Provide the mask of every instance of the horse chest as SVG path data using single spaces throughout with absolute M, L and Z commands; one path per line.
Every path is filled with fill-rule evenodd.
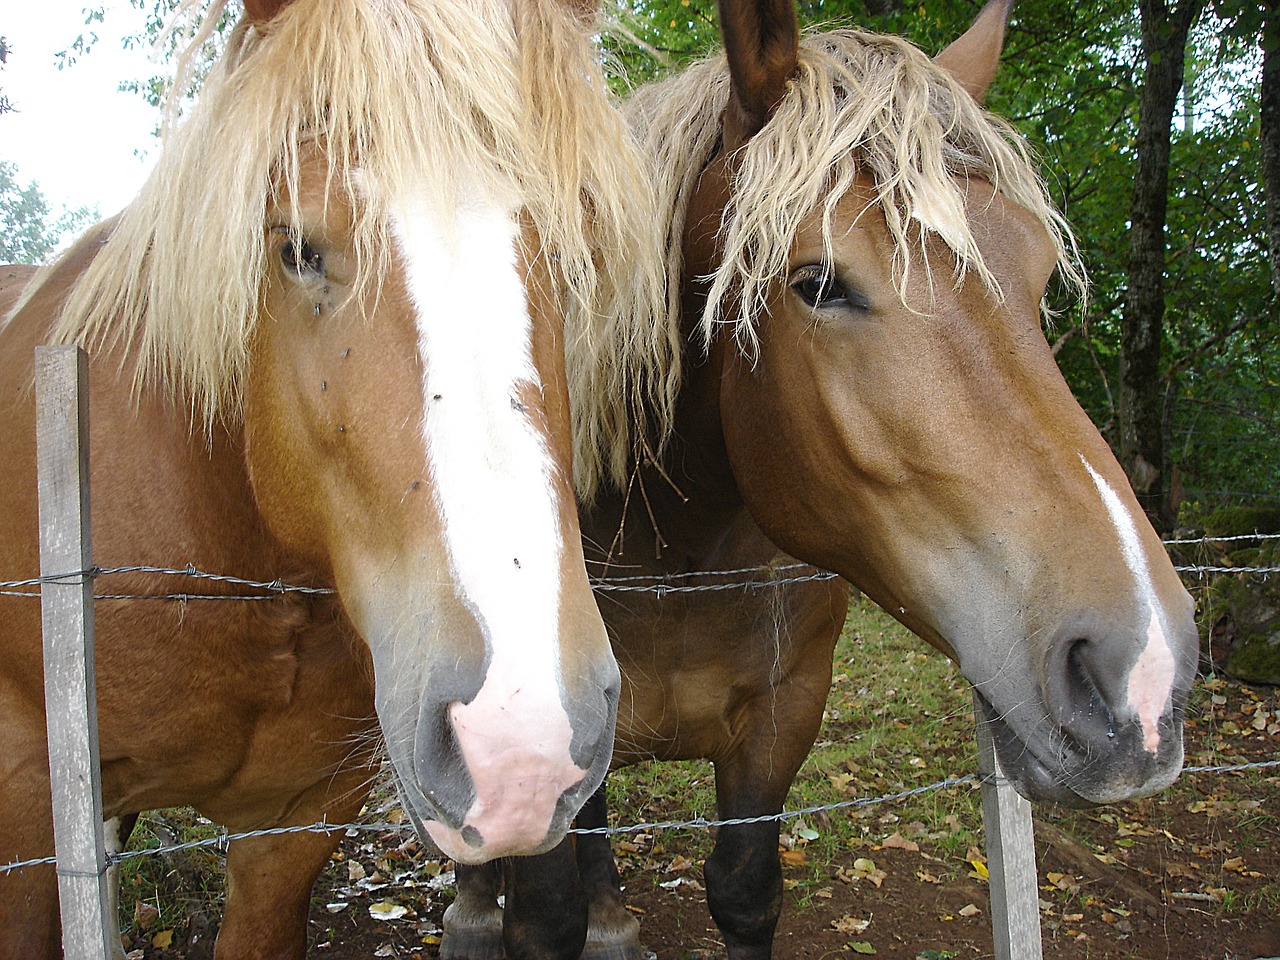
M 332 622 L 279 610 L 263 610 L 274 602 L 253 605 L 235 629 L 195 611 L 181 623 L 170 623 L 169 641 L 144 657 L 128 642 L 127 619 L 104 617 L 100 655 L 99 699 L 105 721 L 101 729 L 104 770 L 104 803 L 121 812 L 176 803 L 206 804 L 244 795 L 288 794 L 340 764 L 351 740 L 372 725 L 372 704 L 372 691 L 360 653 Z M 290 744 L 288 752 L 278 750 L 281 742 Z M 236 649 L 234 657 L 227 654 L 228 643 Z

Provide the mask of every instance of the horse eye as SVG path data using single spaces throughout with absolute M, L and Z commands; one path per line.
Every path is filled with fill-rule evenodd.
M 863 295 L 848 290 L 826 266 L 815 265 L 802 268 L 794 273 L 792 277 L 791 286 L 798 296 L 813 310 L 846 307 L 861 311 L 869 310 L 869 303 Z
M 816 309 L 825 306 L 832 306 L 836 300 L 840 299 L 840 292 L 839 287 L 834 278 L 828 273 L 824 271 L 819 272 L 815 271 L 803 275 L 792 284 L 793 289 L 808 305 Z
M 299 275 L 306 273 L 323 276 L 324 268 L 323 256 L 305 239 L 297 238 L 289 238 L 283 245 L 280 252 L 282 262 L 289 271 Z

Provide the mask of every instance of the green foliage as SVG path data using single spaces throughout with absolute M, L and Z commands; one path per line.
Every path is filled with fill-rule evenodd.
M 18 184 L 16 164 L 0 161 L 0 262 L 34 264 L 44 262 L 56 249 L 63 238 L 80 230 L 97 219 L 97 211 L 82 207 L 73 211 L 65 209 L 55 215 L 36 183 Z

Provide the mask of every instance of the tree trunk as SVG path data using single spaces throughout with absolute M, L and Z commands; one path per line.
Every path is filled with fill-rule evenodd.
M 1122 321 L 1119 396 L 1119 458 L 1146 512 L 1158 530 L 1167 530 L 1175 522 L 1165 494 L 1168 484 L 1164 451 L 1163 410 L 1164 400 L 1161 375 L 1164 306 L 1165 230 L 1170 164 L 1171 128 L 1183 74 L 1187 35 L 1206 0 L 1182 0 L 1172 8 L 1163 0 L 1140 0 L 1142 46 L 1145 64 L 1140 100 L 1136 168 L 1130 212 L 1131 224 L 1127 272 L 1128 286 Z
M 1274 295 L 1280 299 L 1280 4 L 1275 0 L 1263 0 L 1264 24 L 1261 41 L 1263 61 L 1260 99 L 1261 103 L 1260 134 L 1262 173 L 1266 206 L 1272 289 Z

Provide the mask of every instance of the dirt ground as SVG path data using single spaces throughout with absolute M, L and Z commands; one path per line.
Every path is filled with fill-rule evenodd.
M 1189 774 L 1166 796 L 1085 812 L 1037 811 L 1037 849 L 1044 956 L 1056 960 L 1247 960 L 1280 957 L 1280 767 L 1233 774 Z M 888 804 L 857 811 L 869 820 L 871 842 L 840 857 L 823 859 L 797 849 L 782 852 L 788 893 L 774 947 L 779 960 L 871 956 L 894 960 L 942 960 L 993 956 L 988 894 L 980 850 L 947 853 L 920 824 L 903 824 Z M 310 918 L 310 957 L 326 960 L 437 957 L 442 912 L 453 895 L 449 863 L 431 859 L 403 834 L 360 834 L 347 839 L 317 887 Z M 705 902 L 699 862 L 684 855 L 693 845 L 687 833 L 668 831 L 654 835 L 632 835 L 616 842 L 627 902 L 641 920 L 642 939 L 655 960 L 701 960 L 725 955 Z M 1245 763 L 1280 759 L 1280 729 L 1253 728 L 1259 698 L 1223 689 L 1214 763 Z M 196 915 L 188 932 L 156 946 L 156 932 L 134 928 L 134 960 L 203 960 L 210 955 L 211 923 Z

